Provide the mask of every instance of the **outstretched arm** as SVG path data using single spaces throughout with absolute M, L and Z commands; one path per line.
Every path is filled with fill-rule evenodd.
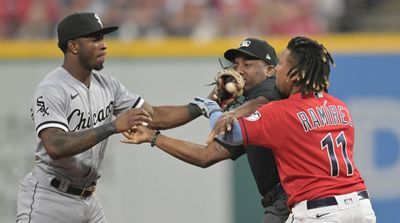
M 214 138 L 218 138 L 220 141 L 230 145 L 243 145 L 242 131 L 239 123 L 236 119 L 233 123 L 230 123 L 231 127 L 230 131 L 224 131 L 220 132 L 215 130 L 215 125 L 219 118 L 220 119 L 223 114 L 223 113 L 219 111 L 216 111 L 212 113 L 211 112 L 209 120 L 211 130 L 213 131 L 209 134 L 208 142 L 210 142 L 214 140 Z
M 224 129 L 216 130 L 215 126 L 217 122 L 223 114 L 219 105 L 214 101 L 206 98 L 196 97 L 190 104 L 196 105 L 209 120 L 210 126 L 212 130 L 208 138 L 207 142 L 210 143 L 217 137 L 224 143 L 231 145 L 241 145 L 243 144 L 241 127 L 236 119 L 231 123 L 229 123 L 229 129 L 226 133 Z
M 262 96 L 260 96 L 256 98 L 248 101 L 238 107 L 234 109 L 224 113 L 215 124 L 213 129 L 220 133 L 230 131 L 231 127 L 231 123 L 232 123 L 238 118 L 243 116 L 247 116 L 251 114 L 263 105 L 269 102 L 269 100 Z
M 214 141 L 206 145 L 206 146 L 193 143 L 188 141 L 180 140 L 175 138 L 169 137 L 163 134 L 155 135 L 157 131 L 142 126 L 138 126 L 137 128 L 132 130 L 129 132 L 124 132 L 125 139 L 121 142 L 128 143 L 139 144 L 153 141 L 155 146 L 166 152 L 171 155 L 183 161 L 188 163 L 199 167 L 206 168 L 220 161 L 227 159 L 231 157 L 230 153 L 223 147 L 221 145 Z
M 184 125 L 185 124 L 200 116 L 202 114 L 200 109 L 196 106 L 190 104 L 186 105 L 176 106 L 151 106 L 149 103 L 145 102 L 142 106 L 143 109 L 150 113 L 152 120 L 149 124 L 150 127 L 156 129 L 168 129 Z
M 39 136 L 41 139 L 45 149 L 51 158 L 55 160 L 72 156 L 84 152 L 111 135 L 125 131 L 129 129 L 133 126 L 142 125 L 144 121 L 145 123 L 151 122 L 150 115 L 142 109 L 134 108 L 127 111 L 119 115 L 113 122 L 88 130 L 77 132 L 66 132 L 59 128 L 46 128 L 39 132 Z
M 259 96 L 258 98 L 252 99 L 248 101 L 236 108 L 225 113 L 227 113 L 231 115 L 235 118 L 238 118 L 243 116 L 247 116 L 251 114 L 257 110 L 257 109 L 263 105 L 271 101 L 269 100 L 263 96 Z

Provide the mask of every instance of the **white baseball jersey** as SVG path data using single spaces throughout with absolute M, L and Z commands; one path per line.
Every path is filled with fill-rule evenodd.
M 33 106 L 32 111 L 36 129 L 36 134 L 39 135 L 40 131 L 46 128 L 52 127 L 59 128 L 67 132 L 78 132 L 103 125 L 112 121 L 113 115 L 117 115 L 130 108 L 140 108 L 144 101 L 140 96 L 132 93 L 116 79 L 112 77 L 92 72 L 90 87 L 87 87 L 81 82 L 76 79 L 63 68 L 59 67 L 48 74 L 37 87 L 33 97 Z M 104 140 L 85 152 L 70 157 L 57 160 L 52 160 L 45 150 L 40 138 L 38 138 L 38 145 L 35 153 L 36 157 L 37 166 L 45 172 L 51 174 L 61 177 L 67 178 L 72 184 L 86 186 L 99 178 L 107 140 Z

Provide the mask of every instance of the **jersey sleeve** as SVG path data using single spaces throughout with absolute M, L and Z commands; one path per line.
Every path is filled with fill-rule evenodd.
M 59 128 L 65 131 L 69 131 L 67 118 L 66 113 L 66 93 L 60 88 L 55 85 L 54 86 L 48 85 L 37 87 L 33 97 L 32 113 L 35 124 L 36 132 L 37 136 L 39 136 L 40 131 L 46 128 L 52 127 Z
M 283 141 L 286 133 L 285 126 L 285 121 L 280 113 L 284 112 L 284 110 L 281 103 L 271 102 L 261 107 L 261 108 L 249 116 L 240 118 L 239 123 L 242 130 L 242 134 L 244 145 L 256 145 L 268 148 L 279 148 Z
M 230 145 L 226 143 L 223 142 L 217 138 L 215 138 L 215 141 L 219 144 L 223 146 L 231 155 L 231 159 L 234 160 L 235 160 L 241 156 L 246 153 L 245 149 L 243 145 Z
M 114 78 L 110 77 L 112 82 L 112 85 L 115 91 L 115 99 L 114 103 L 115 103 L 114 111 L 114 115 L 117 115 L 128 109 L 133 108 L 140 108 L 144 102 L 144 100 L 137 94 L 133 93 L 126 88 L 120 81 Z

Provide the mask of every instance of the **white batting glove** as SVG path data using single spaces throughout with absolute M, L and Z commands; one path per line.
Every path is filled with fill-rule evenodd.
M 199 97 L 195 97 L 193 101 L 190 102 L 190 104 L 195 105 L 200 108 L 200 109 L 202 112 L 202 114 L 208 118 L 209 118 L 212 113 L 218 111 L 222 111 L 222 110 L 218 104 L 214 101 L 209 99 Z

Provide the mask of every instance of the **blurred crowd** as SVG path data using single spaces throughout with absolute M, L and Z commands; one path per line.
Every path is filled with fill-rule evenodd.
M 119 31 L 112 35 L 124 40 L 140 38 L 187 37 L 204 39 L 218 37 L 260 35 L 270 35 L 321 34 L 330 32 L 367 31 L 400 31 L 399 1 L 395 0 L 0 0 L 0 39 L 32 39 L 51 38 L 55 37 L 57 22 L 69 13 L 87 11 L 96 12 L 102 19 L 103 24 L 120 26 Z

